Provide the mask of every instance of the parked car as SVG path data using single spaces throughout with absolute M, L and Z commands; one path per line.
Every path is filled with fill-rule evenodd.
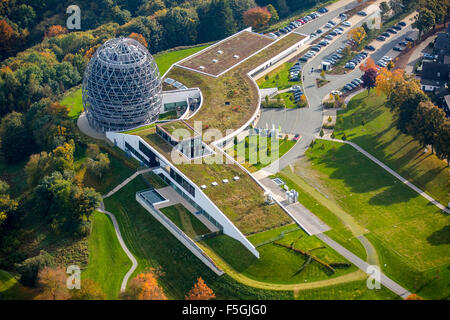
M 334 31 L 330 31 L 329 34 L 333 36 L 337 36 L 339 34 L 337 32 L 333 30 Z
M 403 48 L 396 46 L 392 49 L 395 51 L 398 51 L 399 52 L 403 50 Z
M 317 29 L 316 33 L 319 34 L 321 34 L 323 31 L 321 29 Z
M 278 31 L 274 33 L 277 37 L 281 36 L 281 33 Z
M 331 40 L 334 38 L 330 35 L 327 35 L 326 34 L 325 39 Z
M 329 10 L 327 8 L 323 7 L 321 9 L 320 7 L 317 11 L 321 13 L 327 13 Z
M 300 58 L 299 57 L 299 61 L 306 62 L 308 61 L 308 57 L 304 56 Z
M 387 32 L 385 32 L 381 34 L 383 36 L 387 38 L 391 36 L 391 34 Z
M 327 22 L 333 26 L 334 26 L 337 24 L 331 20 L 330 20 Z
M 360 78 L 356 78 L 352 81 L 355 81 L 359 83 L 360 84 L 364 83 L 363 82 Z
M 315 46 L 311 47 L 311 50 L 316 51 L 316 52 L 320 51 L 321 47 L 319 46 Z
M 375 39 L 381 41 L 385 41 L 386 37 L 383 36 L 379 36 Z
M 347 19 L 347 15 L 344 13 L 340 13 L 339 16 L 341 19 L 342 20 L 346 20 Z
M 329 23 L 327 23 L 327 25 L 326 23 L 324 27 L 329 29 L 333 27 L 334 26 Z
M 357 14 L 361 16 L 367 16 L 367 13 L 363 11 L 359 11 Z
M 365 46 L 365 49 L 372 51 L 375 51 L 375 47 L 372 46 L 372 45 L 369 45 Z
M 405 40 L 410 42 L 414 42 L 415 40 L 414 39 L 410 37 L 406 37 Z
M 351 27 L 351 25 L 352 25 L 350 21 L 345 21 L 341 23 L 343 26 L 347 27 Z
M 406 23 L 402 21 L 397 24 L 404 27 L 405 25 L 406 27 Z
M 393 26 L 392 27 L 392 28 L 398 31 L 399 31 L 403 28 L 401 26 L 397 25 Z
M 390 28 L 386 30 L 388 31 L 386 32 L 392 33 L 390 34 L 395 34 L 399 33 L 395 30 L 391 28 Z
M 426 53 L 423 55 L 423 59 L 428 60 L 434 60 L 435 58 L 435 56 L 428 53 Z
M 398 45 L 403 46 L 407 46 L 407 42 L 403 41 L 402 41 L 398 43 Z

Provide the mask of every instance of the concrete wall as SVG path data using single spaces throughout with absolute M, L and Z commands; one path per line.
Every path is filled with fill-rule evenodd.
M 191 239 L 169 219 L 166 216 L 150 205 L 138 194 L 136 194 L 136 201 L 140 204 L 170 232 L 198 258 L 215 273 L 220 276 L 224 273 L 204 251 Z
M 139 136 L 112 132 L 107 132 L 106 137 L 122 150 L 125 150 L 125 141 L 138 151 L 140 152 L 138 146 L 139 140 L 156 154 L 160 161 L 160 166 L 164 167 L 168 166 L 180 175 L 195 188 L 195 197 L 185 191 L 185 193 L 189 198 L 197 204 L 223 227 L 223 233 L 235 239 L 240 242 L 259 259 L 259 253 L 256 249 L 250 242 L 217 206 L 206 196 L 200 188 L 185 175 L 173 165 L 161 154 Z M 184 191 L 183 187 L 179 185 L 176 181 L 172 179 L 167 171 L 163 169 L 159 169 L 154 172 L 165 174 L 164 175 L 180 189 Z M 141 154 L 146 157 L 142 152 Z

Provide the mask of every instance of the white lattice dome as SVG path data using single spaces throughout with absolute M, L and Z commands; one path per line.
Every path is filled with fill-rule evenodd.
M 162 86 L 158 68 L 153 58 L 146 48 L 134 39 L 124 38 L 118 38 L 106 41 L 95 53 L 91 59 L 85 71 L 82 90 L 83 98 L 83 105 L 90 125 L 99 131 L 118 131 L 125 130 L 153 122 L 157 119 L 162 107 Z

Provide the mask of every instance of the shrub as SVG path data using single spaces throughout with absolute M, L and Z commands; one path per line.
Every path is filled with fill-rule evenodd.
M 35 287 L 37 283 L 38 272 L 45 267 L 49 266 L 50 268 L 55 266 L 55 258 L 45 251 L 41 249 L 39 255 L 25 260 L 21 263 L 16 265 L 17 271 L 21 275 L 20 280 L 21 283 L 26 286 Z

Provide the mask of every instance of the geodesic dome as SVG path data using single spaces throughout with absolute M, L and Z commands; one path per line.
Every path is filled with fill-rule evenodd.
M 153 122 L 157 119 L 162 107 L 162 86 L 158 68 L 153 58 L 146 48 L 134 39 L 124 38 L 117 38 L 106 41 L 95 53 L 91 59 L 85 71 L 82 89 L 83 105 L 90 125 L 99 131 L 118 131 L 125 130 Z

